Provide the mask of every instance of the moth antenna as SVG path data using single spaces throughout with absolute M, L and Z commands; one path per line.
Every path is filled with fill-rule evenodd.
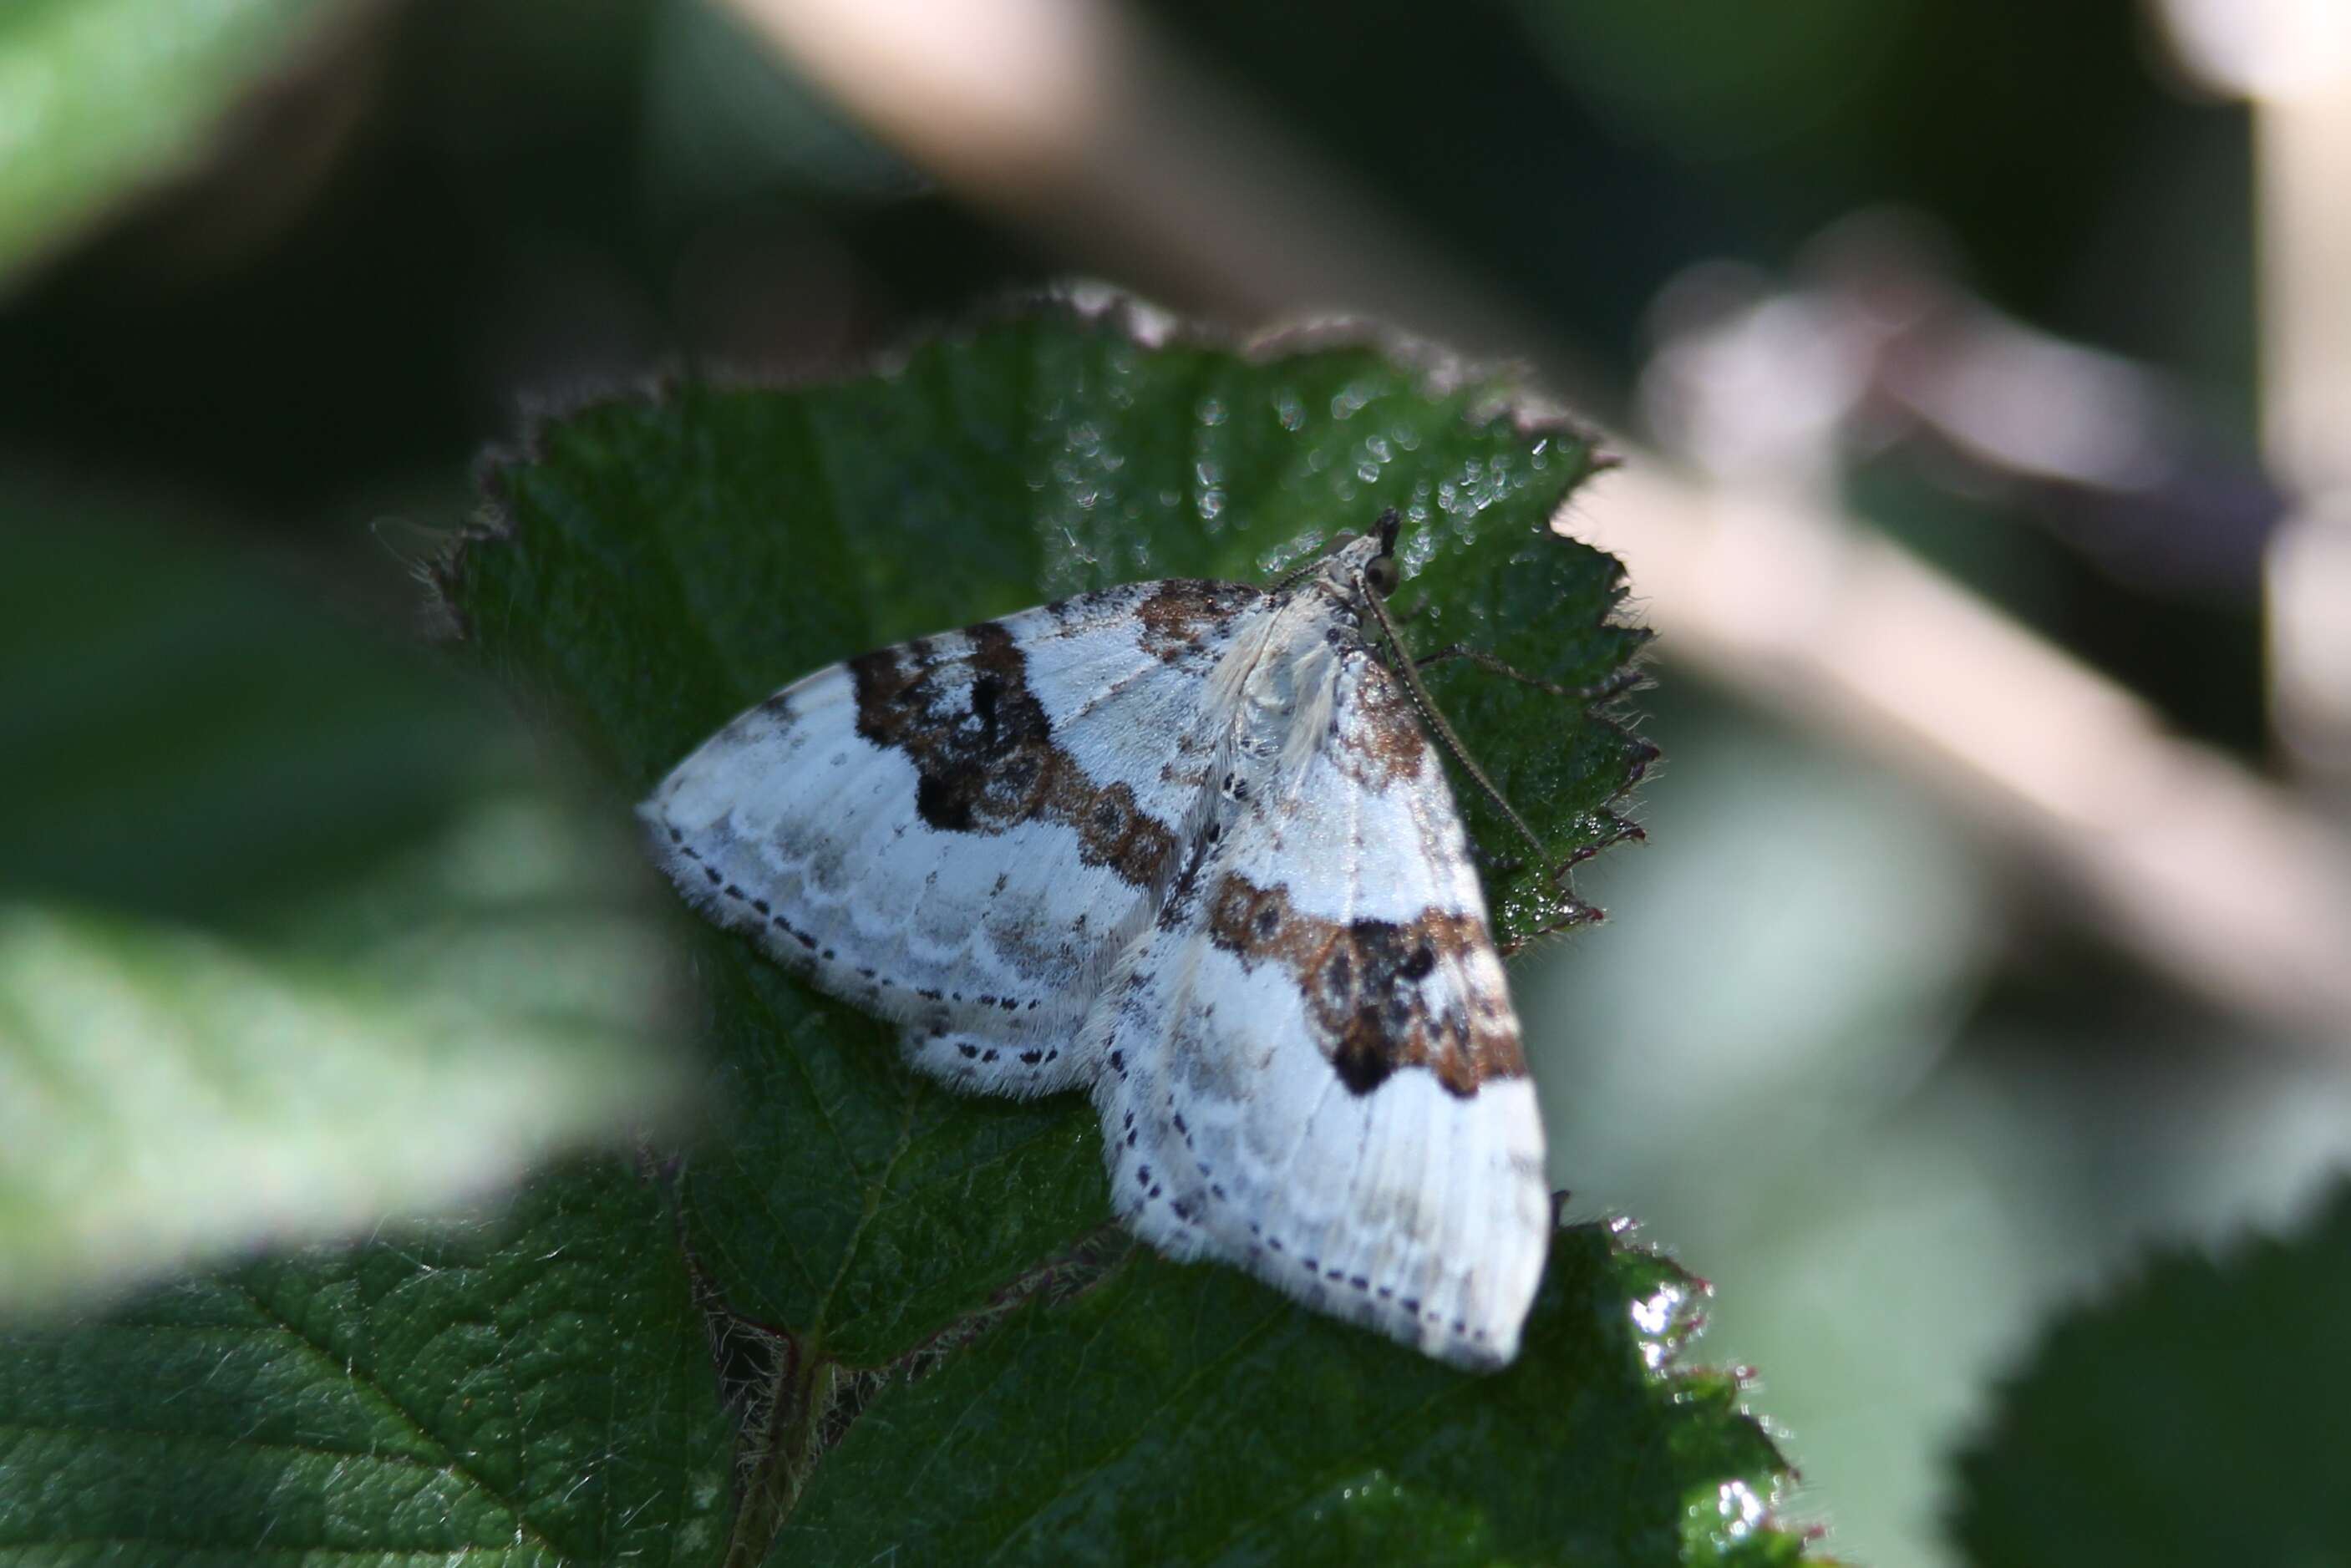
M 1330 544 L 1319 549 L 1302 563 L 1273 582 L 1266 591 L 1277 594 L 1289 591 L 1320 569 L 1323 559 L 1336 544 L 1343 542 L 1350 536 L 1341 535 Z
M 1359 572 L 1354 581 L 1361 597 L 1372 609 L 1395 655 L 1397 670 L 1417 711 L 1456 761 L 1533 848 L 1537 862 L 1546 866 L 1552 863 L 1551 852 L 1529 823 L 1520 815 L 1468 751 L 1437 706 L 1421 680 L 1416 665 L 1381 595 L 1374 591 Z M 1393 509 L 1382 516 L 1380 526 L 1384 551 L 1392 547 L 1397 533 L 1397 518 Z

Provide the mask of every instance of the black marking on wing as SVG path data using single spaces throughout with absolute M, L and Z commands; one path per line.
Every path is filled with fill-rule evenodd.
M 915 810 L 925 823 L 940 831 L 993 834 L 1037 819 L 1059 822 L 1077 834 L 1081 860 L 1106 867 L 1133 886 L 1158 885 L 1176 851 L 1173 829 L 1141 810 L 1128 784 L 1098 785 L 1054 739 L 1050 721 L 1029 684 L 1026 657 L 1010 632 L 998 622 L 967 628 L 968 654 L 957 658 L 926 639 L 863 655 L 849 663 L 856 696 L 858 734 L 876 746 L 899 749 L 917 767 Z
M 1428 907 L 1408 921 L 1362 919 L 1341 923 L 1296 911 L 1284 887 L 1261 888 L 1234 872 L 1218 877 L 1207 900 L 1210 940 L 1249 967 L 1279 963 L 1297 983 L 1343 1084 L 1356 1096 L 1371 1092 L 1399 1069 L 1426 1066 L 1449 1093 L 1467 1099 L 1489 1080 L 1522 1076 L 1526 1071 L 1516 1019 L 1504 997 L 1473 989 L 1437 1009 L 1422 985 L 1443 962 L 1466 988 L 1484 967 L 1470 960 L 1492 943 L 1482 917 Z

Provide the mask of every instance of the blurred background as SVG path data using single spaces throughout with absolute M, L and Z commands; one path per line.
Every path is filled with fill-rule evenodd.
M 1580 494 L 1564 525 L 1621 554 L 1658 640 L 1644 727 L 1667 755 L 1636 805 L 1649 839 L 1594 862 L 1582 888 L 1613 917 L 1531 962 L 1521 985 L 1562 1184 L 1581 1213 L 1625 1213 L 1718 1287 L 1707 1359 L 1746 1364 L 1806 1483 L 1791 1506 L 1855 1563 L 1948 1563 L 1949 1462 L 2051 1311 L 2109 1282 L 2149 1240 L 2205 1242 L 2306 1213 L 2351 1141 L 2351 10 L 2323 0 L 1872 0 L 1264 5 L 946 0 L 263 0 L 218 103 L 159 124 L 172 170 L 89 199 L 44 195 L 38 31 L 75 26 L 63 0 L 0 22 L 0 461 L 13 493 L 167 496 L 226 549 L 286 556 L 398 613 L 410 561 L 473 506 L 472 464 L 537 407 L 674 371 L 810 374 L 1010 287 L 1086 275 L 1246 328 L 1310 312 L 1367 311 L 1475 352 L 1521 357 L 1606 429 L 1628 465 Z M 174 48 L 171 5 L 110 0 L 82 14 L 147 15 L 155 50 Z

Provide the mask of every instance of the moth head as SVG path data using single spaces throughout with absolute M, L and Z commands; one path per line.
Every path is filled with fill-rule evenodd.
M 1400 517 L 1393 507 L 1382 513 L 1374 530 L 1380 545 L 1379 552 L 1364 567 L 1364 581 L 1372 592 L 1384 599 L 1392 594 L 1400 582 L 1400 570 L 1394 553 L 1400 528 Z

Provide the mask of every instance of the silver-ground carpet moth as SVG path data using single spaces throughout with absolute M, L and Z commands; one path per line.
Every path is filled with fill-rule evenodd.
M 641 807 L 663 866 L 698 907 L 822 989 L 901 1026 L 912 1065 L 963 1091 L 1025 1096 L 1086 1089 L 1101 1113 L 1115 1210 L 1135 1233 L 1170 1255 L 1235 1263 L 1307 1303 L 1468 1367 L 1510 1361 L 1543 1266 L 1552 1220 L 1537 1103 L 1467 834 L 1431 731 L 1450 744 L 1381 602 L 1398 582 L 1394 515 L 1271 587 L 1178 579 L 1114 587 L 862 655 L 809 674 L 734 719 L 676 767 Z

